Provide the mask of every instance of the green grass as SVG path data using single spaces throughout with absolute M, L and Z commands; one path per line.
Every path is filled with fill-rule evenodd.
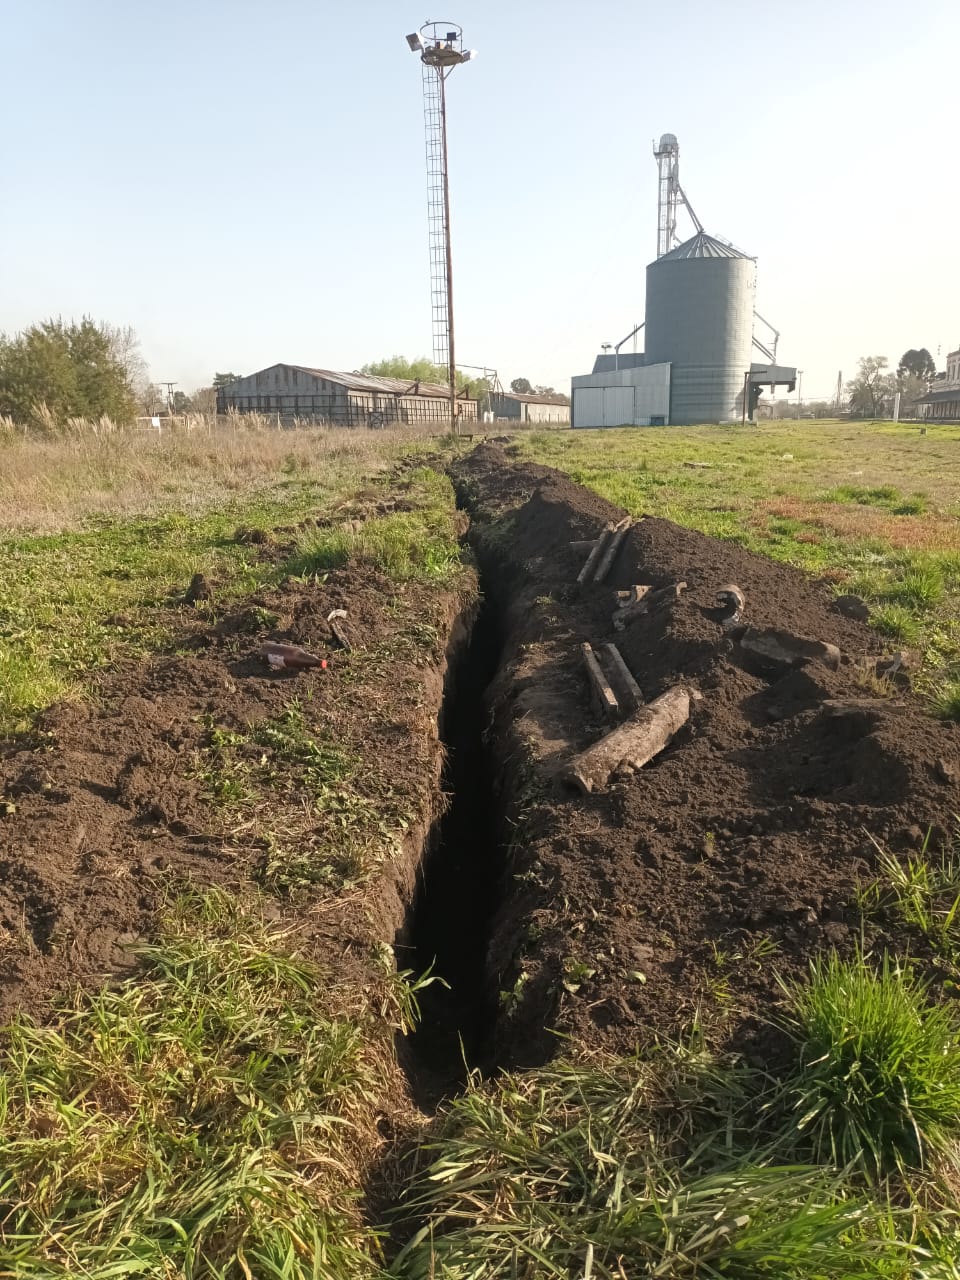
M 341 567 L 351 560 L 371 566 L 398 583 L 413 579 L 444 580 L 456 575 L 461 567 L 455 518 L 455 500 L 451 484 L 446 477 L 429 468 L 419 468 L 409 476 L 404 487 L 413 510 L 397 511 L 365 520 L 358 529 L 327 528 L 305 535 L 286 565 L 286 571 L 295 576 L 310 576 Z
M 560 431 L 520 434 L 517 441 L 524 456 L 558 467 L 632 513 L 660 516 L 830 579 L 838 590 L 862 594 L 874 609 L 874 625 L 892 640 L 921 649 L 920 688 L 929 692 L 942 677 L 960 676 L 960 507 L 960 427 L 931 425 L 923 438 L 912 424 L 805 422 L 719 427 L 652 428 L 581 432 Z M 689 461 L 707 462 L 707 469 L 684 466 Z
M 209 803 L 222 814 L 222 836 L 233 843 L 233 830 L 240 830 L 240 847 L 245 849 L 254 841 L 262 851 L 253 870 L 256 881 L 264 888 L 283 898 L 298 898 L 319 887 L 336 893 L 361 882 L 395 849 L 411 818 L 406 805 L 374 768 L 364 768 L 362 744 L 352 747 L 308 726 L 303 703 L 294 699 L 276 716 L 236 729 L 207 722 L 205 744 L 197 753 L 191 769 Z
M 351 555 L 367 560 L 398 581 L 415 576 L 446 582 L 460 569 L 454 496 L 446 477 L 424 467 L 412 471 L 400 487 L 409 510 L 369 521 L 355 534 L 334 528 L 305 538 L 303 548 L 285 568 L 260 555 L 257 546 L 234 539 L 238 527 L 268 529 L 329 507 L 355 486 L 360 475 L 355 467 L 330 468 L 322 483 L 308 473 L 281 480 L 281 493 L 252 491 L 245 499 L 233 499 L 212 511 L 122 521 L 96 520 L 91 528 L 41 535 L 0 535 L 0 736 L 23 731 L 37 711 L 77 689 L 87 673 L 171 644 L 177 631 L 175 607 L 195 572 L 203 572 L 215 586 L 216 603 L 224 603 L 280 581 L 284 572 L 315 573 L 338 566 Z
M 375 1235 L 363 1225 L 354 1195 L 376 1113 L 378 1035 L 372 1019 L 399 1026 L 403 1013 L 389 994 L 375 1016 L 347 1006 L 334 978 L 299 955 L 288 937 L 264 926 L 257 913 L 222 894 L 182 897 L 168 911 L 158 944 L 144 951 L 145 971 L 135 979 L 85 998 L 47 1027 L 21 1019 L 10 1028 L 0 1058 L 0 1275 L 43 1278 L 84 1276 L 91 1280 L 184 1275 L 200 1280 L 282 1277 L 289 1280 L 377 1275 Z
M 836 1170 L 755 1162 L 759 1152 L 742 1152 L 731 1146 L 732 1118 L 747 1100 L 706 1062 L 665 1054 L 661 1061 L 620 1060 L 607 1064 L 560 1064 L 469 1091 L 442 1116 L 427 1154 L 433 1158 L 415 1180 L 406 1209 L 419 1223 L 390 1270 L 399 1280 L 485 1280 L 497 1277 L 738 1277 L 826 1277 L 907 1276 L 910 1247 L 897 1234 L 898 1214 L 850 1191 Z
M 861 505 L 873 505 L 890 508 L 895 504 L 903 501 L 902 496 L 896 486 L 884 485 L 870 488 L 854 485 L 844 484 L 827 491 L 821 495 L 824 501 L 843 503 L 855 503 Z
M 960 720 L 960 678 L 946 680 L 935 689 L 932 700 L 933 710 L 938 717 L 947 720 Z
M 960 1137 L 960 1027 L 951 1006 L 935 1003 L 929 986 L 906 962 L 896 963 L 886 956 L 876 971 L 862 955 L 846 962 L 833 953 L 813 959 L 809 982 L 788 986 L 788 1027 L 796 1049 L 795 1068 L 783 1085 L 785 1097 L 791 1100 L 797 1137 L 818 1162 L 859 1169 L 872 1178 L 906 1168 L 920 1169 Z
M 89 672 L 171 642 L 171 612 L 196 572 L 202 572 L 215 584 L 217 599 L 225 603 L 277 579 L 277 569 L 252 546 L 233 541 L 238 523 L 276 523 L 290 516 L 291 506 L 253 502 L 198 516 L 176 516 L 101 524 L 95 529 L 36 536 L 0 536 L 0 734 L 25 727 L 31 714 L 69 691 Z M 291 505 L 307 511 L 316 500 L 316 491 L 308 487 Z
M 934 951 L 947 963 L 955 966 L 960 956 L 960 849 L 956 840 L 936 853 L 929 849 L 929 836 L 919 853 L 901 860 L 878 846 L 879 877 L 861 888 L 859 895 L 861 907 L 869 914 L 881 908 L 888 910 L 902 923 L 919 931 Z
M 903 645 L 914 646 L 920 642 L 921 636 L 920 623 L 908 609 L 900 605 L 879 605 L 871 610 L 871 624 L 883 635 Z

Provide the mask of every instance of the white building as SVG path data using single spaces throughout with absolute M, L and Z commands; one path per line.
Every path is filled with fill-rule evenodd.
M 495 418 L 514 420 L 526 423 L 558 423 L 565 424 L 570 421 L 570 403 L 564 396 L 553 394 L 531 394 L 508 392 L 492 393 L 490 398 L 491 408 Z
M 944 378 L 934 381 L 928 393 L 916 402 L 917 410 L 924 420 L 960 421 L 960 347 L 946 356 L 946 373 Z

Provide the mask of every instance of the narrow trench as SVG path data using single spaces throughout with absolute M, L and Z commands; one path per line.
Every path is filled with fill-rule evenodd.
M 487 711 L 484 695 L 498 667 L 502 642 L 495 608 L 485 598 L 460 652 L 453 655 L 440 720 L 440 736 L 447 753 L 442 782 L 447 804 L 420 869 L 416 894 L 397 949 L 404 968 L 413 968 L 418 975 L 429 969 L 438 979 L 418 994 L 421 1016 L 419 1028 L 398 1047 L 417 1104 L 428 1111 L 465 1085 L 468 1070 L 489 1068 L 484 1051 L 490 1040 L 496 1007 L 487 985 L 487 946 L 501 888 L 504 861 L 489 748 L 484 737 Z

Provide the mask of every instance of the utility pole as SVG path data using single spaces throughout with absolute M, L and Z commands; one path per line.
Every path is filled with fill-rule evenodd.
M 168 413 L 172 415 L 173 411 L 173 390 L 178 384 L 174 381 L 161 381 L 159 385 L 166 388 L 166 400 Z
M 798 390 L 797 413 L 797 420 L 801 419 L 802 405 L 802 370 L 798 368 L 798 379 L 797 386 Z

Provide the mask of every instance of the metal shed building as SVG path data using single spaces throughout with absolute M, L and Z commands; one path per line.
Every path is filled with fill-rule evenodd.
M 216 395 L 218 412 L 256 413 L 274 415 L 285 421 L 306 420 L 349 426 L 380 426 L 393 424 L 450 423 L 450 396 L 448 387 L 437 384 L 351 373 L 345 373 L 290 364 L 276 364 L 221 387 Z M 463 394 L 458 400 L 458 410 L 463 421 L 477 421 L 477 402 Z
M 570 421 L 570 404 L 564 397 L 558 395 L 511 393 L 492 393 L 490 399 L 491 409 L 495 417 L 530 423 L 566 423 Z

